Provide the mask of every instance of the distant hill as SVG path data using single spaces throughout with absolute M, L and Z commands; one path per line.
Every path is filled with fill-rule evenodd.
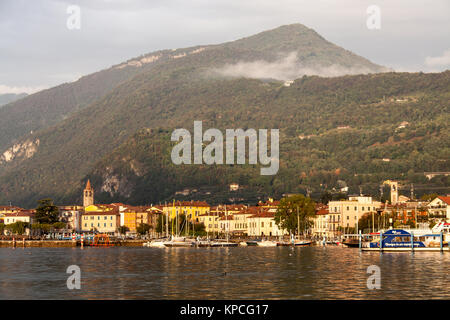
M 255 199 L 259 194 L 273 195 L 310 189 L 314 191 L 335 187 L 340 179 L 346 180 L 352 188 L 360 184 L 378 184 L 386 177 L 397 178 L 407 171 L 410 181 L 421 181 L 420 171 L 438 171 L 448 166 L 448 100 L 449 72 L 435 74 L 381 73 L 386 69 L 329 42 L 312 30 L 300 25 L 289 25 L 229 43 L 155 52 L 128 61 L 71 83 L 37 93 L 0 110 L 0 203 L 11 199 L 16 205 L 33 206 L 38 198 L 53 197 L 60 203 L 80 202 L 80 187 L 88 177 L 92 178 L 98 199 L 142 203 L 162 201 L 185 187 L 221 192 L 230 181 L 238 181 L 245 186 L 241 200 Z M 280 173 L 272 177 L 261 177 L 257 169 L 249 166 L 173 166 L 168 159 L 170 155 L 170 134 L 176 127 L 191 128 L 194 120 L 204 120 L 204 128 L 280 128 L 281 155 Z M 289 87 L 283 85 L 286 79 L 297 80 Z M 398 129 L 400 122 L 408 122 L 404 129 Z M 316 72 L 323 76 L 340 76 L 331 78 L 310 75 Z M 393 159 L 388 163 L 381 160 L 387 157 Z M 223 199 L 229 199 L 229 195 L 222 193 Z
M 0 94 L 0 107 L 7 104 L 15 101 L 25 97 L 27 96 L 27 93 L 13 94 L 15 93 L 9 93 L 5 94 Z

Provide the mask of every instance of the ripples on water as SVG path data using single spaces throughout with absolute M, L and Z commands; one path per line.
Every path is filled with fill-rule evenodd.
M 450 299 L 450 288 L 448 280 L 450 265 L 450 253 L 378 253 L 360 252 L 356 249 L 337 247 L 310 247 L 296 248 L 286 247 L 264 248 L 255 247 L 221 248 L 137 248 L 114 247 L 110 248 L 0 248 L 0 299 L 413 299 Z M 81 290 L 68 290 L 66 286 L 66 268 L 74 264 L 81 267 Z M 381 290 L 367 290 L 367 268 L 371 265 L 378 265 L 381 269 Z

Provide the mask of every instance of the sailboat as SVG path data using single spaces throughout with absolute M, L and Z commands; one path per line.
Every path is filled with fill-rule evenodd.
M 226 225 L 225 223 L 226 229 L 226 239 L 223 240 L 221 239 L 216 240 L 211 242 L 210 245 L 212 247 L 236 247 L 240 244 L 232 242 L 229 241 L 229 224 L 227 211 L 226 204 L 225 206 L 225 217 Z

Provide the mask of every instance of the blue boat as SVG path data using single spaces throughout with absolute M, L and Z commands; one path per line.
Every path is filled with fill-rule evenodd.
M 373 241 L 368 243 L 362 249 L 367 251 L 380 250 L 380 243 L 381 245 L 381 250 L 388 251 L 408 251 L 412 250 L 423 251 L 435 251 L 442 250 L 448 251 L 448 247 L 444 248 L 444 246 L 448 246 L 447 242 L 443 241 L 441 234 L 424 233 L 414 234 L 402 229 L 392 229 L 382 233 L 381 237 L 375 237 Z

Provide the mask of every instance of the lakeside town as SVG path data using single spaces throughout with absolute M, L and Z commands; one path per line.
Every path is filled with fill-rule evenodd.
M 342 241 L 342 237 L 349 234 L 374 234 L 381 229 L 416 229 L 429 230 L 438 224 L 448 226 L 450 221 L 450 196 L 436 196 L 431 199 L 415 199 L 399 194 L 397 181 L 388 180 L 383 183 L 390 185 L 390 201 L 382 202 L 369 195 L 350 195 L 345 199 L 333 200 L 326 203 L 314 203 L 312 215 L 305 212 L 305 203 L 300 211 L 297 203 L 297 218 L 294 211 L 293 227 L 281 227 L 289 225 L 277 218 L 277 213 L 286 203 L 270 198 L 255 205 L 234 204 L 210 206 L 206 201 L 175 201 L 163 204 L 147 206 L 133 206 L 120 203 L 96 204 L 94 200 L 94 191 L 89 180 L 83 192 L 83 205 L 63 206 L 56 206 L 49 200 L 42 200 L 43 209 L 24 209 L 13 206 L 0 206 L 0 228 L 2 240 L 21 239 L 41 239 L 73 240 L 98 234 L 125 239 L 142 239 L 149 240 L 172 236 L 190 236 L 205 239 L 272 239 L 296 236 L 303 239 L 326 241 L 330 243 Z M 51 225 L 42 223 L 42 218 L 36 210 L 51 210 L 58 210 Z

